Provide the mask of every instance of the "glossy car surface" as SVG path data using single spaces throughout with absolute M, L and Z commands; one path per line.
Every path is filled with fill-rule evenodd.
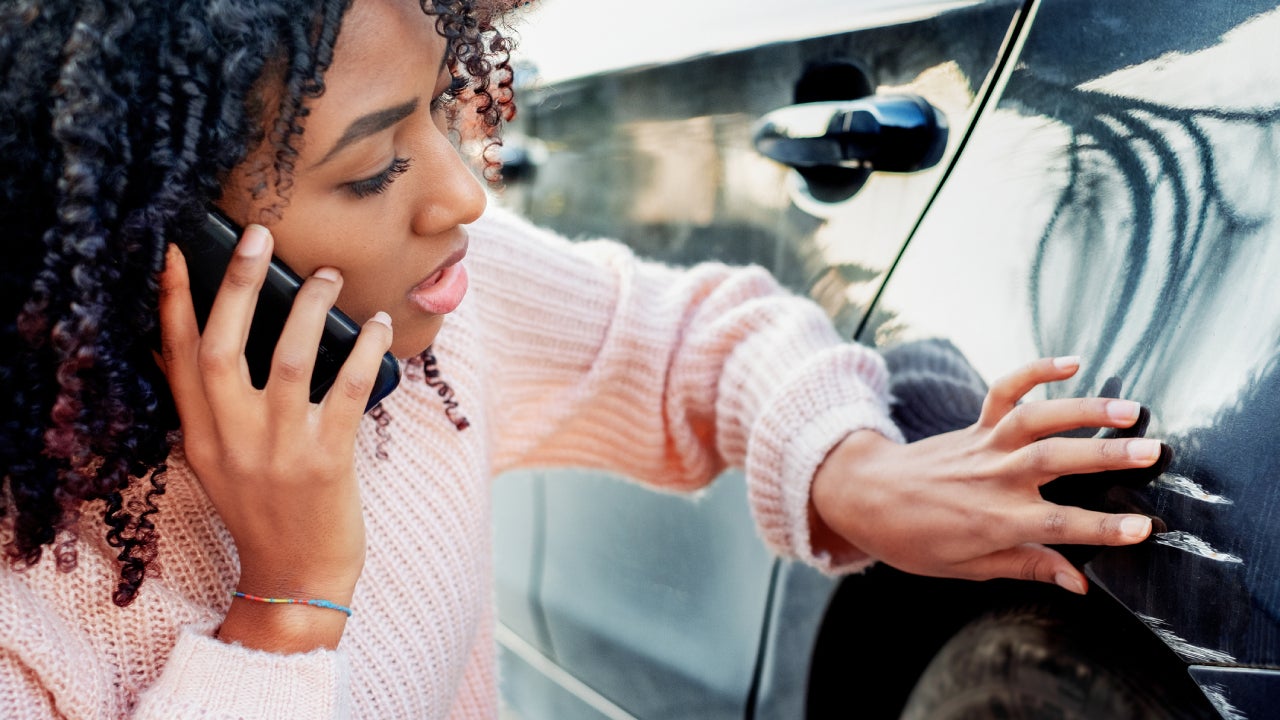
M 740 477 L 730 472 L 695 502 L 576 470 L 532 473 L 498 479 L 495 531 L 505 695 L 518 717 L 788 718 L 860 712 L 859 717 L 897 717 L 922 673 L 934 655 L 975 619 L 1016 598 L 1049 615 L 1079 613 L 1086 628 L 1123 627 L 1134 636 L 1133 662 L 1097 657 L 1120 677 L 1141 671 L 1144 685 L 1189 717 L 1268 718 L 1280 710 L 1280 290 L 1280 13 L 1274 0 L 1220 2 L 1080 0 L 815 2 L 695 10 L 726 19 L 714 33 L 674 32 L 663 43 L 643 43 L 676 13 L 647 3 L 632 46 L 583 51 L 576 72 L 567 57 L 551 60 L 544 80 L 524 90 L 520 119 L 508 137 L 517 161 L 504 201 L 565 235 L 619 237 L 647 256 L 679 263 L 708 259 L 761 264 L 824 306 L 845 333 L 887 352 L 901 398 L 915 397 L 910 369 L 921 353 L 945 352 L 958 385 L 980 395 L 982 386 L 1032 356 L 1079 354 L 1086 359 L 1080 377 L 1049 390 L 1055 397 L 1118 392 L 1151 408 L 1148 432 L 1176 448 L 1174 463 L 1157 481 L 1136 489 L 1099 484 L 1072 502 L 1155 514 L 1168 527 L 1149 544 L 1079 557 L 1101 592 L 1081 609 L 1039 589 L 906 578 L 886 569 L 839 581 L 770 557 L 754 537 Z M 760 117 L 793 104 L 902 94 L 920 96 L 947 118 L 938 164 L 911 174 L 799 172 L 760 155 L 754 143 Z M 560 0 L 561 18 L 587 11 L 625 25 L 638 13 L 629 4 L 593 0 L 588 9 Z M 524 56 L 535 66 L 554 29 L 528 26 Z

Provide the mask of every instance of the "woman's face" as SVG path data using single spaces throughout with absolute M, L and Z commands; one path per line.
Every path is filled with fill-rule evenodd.
M 446 42 L 434 29 L 435 18 L 424 14 L 417 3 L 404 0 L 357 0 L 347 13 L 325 81 L 325 94 L 311 103 L 304 136 L 293 143 L 298 147 L 292 186 L 280 219 L 268 224 L 275 239 L 275 254 L 304 278 L 323 265 L 339 269 L 345 281 L 337 305 L 360 324 L 381 309 L 392 316 L 395 338 L 391 351 L 401 358 L 416 354 L 432 343 L 446 315 L 456 307 L 467 287 L 466 273 L 460 261 L 468 247 L 464 225 L 478 219 L 487 203 L 484 191 L 450 142 L 440 101 L 453 80 L 444 64 Z M 219 206 L 241 225 L 261 220 L 262 210 L 278 202 L 273 192 L 252 201 L 246 172 L 252 158 L 229 179 Z

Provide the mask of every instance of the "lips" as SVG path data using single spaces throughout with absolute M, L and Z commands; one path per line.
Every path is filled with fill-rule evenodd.
M 458 307 L 464 297 L 468 287 L 468 277 L 466 269 L 461 263 L 466 254 L 466 245 L 452 254 L 434 271 L 408 292 L 408 299 L 426 313 L 440 315 L 451 313 Z

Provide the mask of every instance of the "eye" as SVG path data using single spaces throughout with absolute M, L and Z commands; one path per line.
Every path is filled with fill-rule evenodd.
M 432 101 L 431 108 L 434 112 L 440 110 L 453 103 L 459 94 L 468 86 L 468 81 L 464 78 L 457 75 L 453 76 L 449 85 L 441 94 Z
M 410 158 L 395 158 L 387 168 L 372 177 L 352 182 L 346 184 L 347 189 L 358 198 L 363 198 L 382 193 L 389 187 L 392 182 L 408 170 L 412 162 Z

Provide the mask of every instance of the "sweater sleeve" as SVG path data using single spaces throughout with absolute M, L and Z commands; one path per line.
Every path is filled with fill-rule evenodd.
M 491 209 L 473 229 L 472 271 L 484 342 L 491 364 L 496 468 L 536 465 L 568 465 L 611 469 L 664 489 L 693 490 L 704 486 L 727 466 L 745 468 L 751 508 L 764 540 L 776 552 L 801 559 L 829 572 L 856 570 L 868 563 L 864 555 L 836 558 L 817 555 L 811 548 L 808 509 L 811 480 L 829 451 L 850 432 L 869 428 L 897 441 L 901 438 L 887 411 L 886 373 L 881 358 L 870 349 L 842 341 L 819 306 L 787 292 L 761 267 L 735 268 L 712 263 L 681 269 L 639 260 L 623 245 L 602 241 L 573 243 L 534 227 L 504 211 Z
M 320 650 L 298 655 L 278 655 L 222 642 L 194 628 L 183 628 L 159 679 L 141 696 L 134 720 L 185 718 L 196 720 L 259 718 L 346 718 L 351 716 L 350 672 L 345 652 Z

